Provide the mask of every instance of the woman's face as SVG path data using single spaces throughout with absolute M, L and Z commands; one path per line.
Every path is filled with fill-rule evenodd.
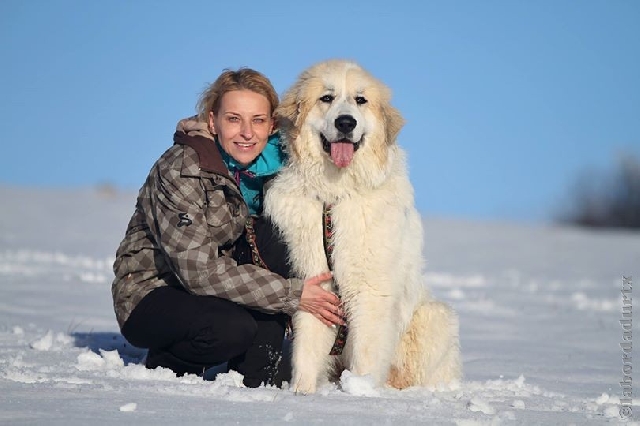
M 210 111 L 209 118 L 209 125 L 213 134 L 217 134 L 219 143 L 225 151 L 229 155 L 242 165 L 247 166 L 262 152 L 273 129 L 274 124 L 270 109 L 270 103 L 266 97 L 250 90 L 236 90 L 225 93 L 222 97 L 217 115 Z

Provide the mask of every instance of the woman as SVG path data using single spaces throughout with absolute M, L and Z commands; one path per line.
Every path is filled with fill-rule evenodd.
M 332 277 L 328 273 L 303 281 L 289 276 L 285 248 L 268 222 L 260 218 L 265 183 L 283 166 L 284 157 L 275 128 L 273 113 L 278 103 L 278 97 L 269 80 L 258 72 L 246 68 L 235 71 L 226 71 L 203 93 L 198 105 L 198 116 L 179 121 L 172 145 L 154 165 L 139 193 L 136 208 L 116 255 L 114 266 L 115 278 L 112 288 L 116 316 L 123 335 L 133 345 L 149 349 L 146 362 L 147 368 L 166 367 L 181 375 L 187 373 L 202 374 L 205 369 L 227 361 L 230 368 L 244 374 L 244 385 L 257 388 L 261 383 L 279 385 L 291 376 L 287 368 L 279 368 L 284 331 L 290 315 L 299 309 L 312 313 L 327 325 L 343 324 L 337 296 L 320 288 L 320 284 Z

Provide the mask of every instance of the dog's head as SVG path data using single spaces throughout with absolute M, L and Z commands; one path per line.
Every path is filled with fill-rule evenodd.
M 388 160 L 388 148 L 396 143 L 396 138 L 404 122 L 399 112 L 390 105 L 390 90 L 358 65 L 350 61 L 332 60 L 319 63 L 304 71 L 293 86 L 284 95 L 282 101 L 276 112 L 279 127 L 287 144 L 293 162 L 301 162 L 324 163 L 338 169 L 346 169 L 358 167 L 358 163 L 369 162 L 367 168 L 371 171 L 371 161 L 376 162 L 379 169 L 384 169 Z

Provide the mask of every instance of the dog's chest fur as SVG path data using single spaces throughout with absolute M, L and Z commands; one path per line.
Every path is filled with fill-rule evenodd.
M 340 294 L 348 299 L 359 292 L 360 287 L 364 285 L 371 291 L 383 294 L 387 292 L 389 271 L 398 268 L 395 264 L 404 233 L 408 231 L 407 222 L 407 204 L 396 195 L 403 192 L 396 185 L 403 177 L 397 177 L 385 183 L 382 187 L 362 193 L 357 192 L 332 203 L 334 278 L 338 285 Z M 281 231 L 289 248 L 290 260 L 296 275 L 305 279 L 327 271 L 328 265 L 324 246 L 323 201 L 315 194 L 308 193 L 299 184 L 299 179 L 291 172 L 285 171 L 276 180 L 265 201 L 266 212 Z M 379 279 L 374 283 L 364 278 L 376 272 Z

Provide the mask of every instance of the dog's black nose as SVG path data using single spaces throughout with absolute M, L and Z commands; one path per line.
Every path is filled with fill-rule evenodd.
M 350 115 L 341 115 L 336 118 L 335 123 L 335 127 L 341 132 L 346 134 L 352 131 L 356 127 L 357 123 L 356 119 L 355 119 Z

